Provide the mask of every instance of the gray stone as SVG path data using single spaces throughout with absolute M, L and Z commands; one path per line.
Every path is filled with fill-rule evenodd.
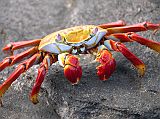
M 141 78 L 137 76 L 136 70 L 132 67 L 131 63 L 124 58 L 120 53 L 113 53 L 114 56 L 117 62 L 117 68 L 109 80 L 103 82 L 99 80 L 96 74 L 96 67 L 99 63 L 93 62 L 94 57 L 90 55 L 81 56 L 81 60 L 80 60 L 83 70 L 83 75 L 79 84 L 73 87 L 64 77 L 62 68 L 57 63 L 51 66 L 43 84 L 39 97 L 40 103 L 34 106 L 29 100 L 28 96 L 37 74 L 38 66 L 34 66 L 18 78 L 7 92 L 3 99 L 4 107 L 0 108 L 0 119 L 80 119 L 135 119 L 139 118 L 152 119 L 150 118 L 156 119 L 160 118 L 160 61 L 159 63 L 160 56 L 159 54 L 148 48 L 137 43 L 127 43 L 128 48 L 141 59 L 142 59 L 147 66 L 147 70 L 145 76 Z M 0 37 L 0 45 L 1 47 L 11 41 L 19 41 L 40 38 L 54 31 L 77 25 L 90 24 L 98 24 L 116 21 L 120 19 L 124 20 L 129 24 L 133 24 L 145 21 L 150 21 L 156 23 L 160 22 L 160 4 L 159 0 L 40 0 L 0 0 L 0 30 L 2 31 Z M 145 37 L 160 42 L 160 31 L 155 36 L 151 30 L 140 34 Z M 18 65 L 16 65 L 6 69 L 0 73 L 1 84 L 15 68 Z M 0 51 L 0 60 L 6 56 Z M 23 49 L 15 52 L 18 53 L 25 49 Z

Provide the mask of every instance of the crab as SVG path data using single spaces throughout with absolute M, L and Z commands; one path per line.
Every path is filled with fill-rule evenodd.
M 122 53 L 136 68 L 140 76 L 143 76 L 145 72 L 145 64 L 131 52 L 127 48 L 122 42 L 137 42 L 150 48 L 160 53 L 160 42 L 158 42 L 144 38 L 134 32 L 137 32 L 151 30 L 157 31 L 160 27 L 160 24 L 156 24 L 149 22 L 145 22 L 127 26 L 125 22 L 121 20 L 115 22 L 98 25 L 91 25 L 77 26 L 54 32 L 41 39 L 37 39 L 28 41 L 12 42 L 4 47 L 2 50 L 5 51 L 10 52 L 11 56 L 5 58 L 0 64 L 0 71 L 19 62 L 21 62 L 17 67 L 13 73 L 0 85 L 0 99 L 6 91 L 15 80 L 23 73 L 33 66 L 33 65 L 40 64 L 38 71 L 38 75 L 36 79 L 35 83 L 30 94 L 30 99 L 34 105 L 39 102 L 38 98 L 38 94 L 40 90 L 41 85 L 50 66 L 54 63 L 58 61 L 60 65 L 64 68 L 64 75 L 72 85 L 77 84 L 80 80 L 82 76 L 82 69 L 79 62 L 79 58 L 75 55 L 84 54 L 91 54 L 96 55 L 96 61 L 101 64 L 97 67 L 97 74 L 100 80 L 107 80 L 116 69 L 116 62 L 114 58 L 111 53 L 111 51 L 114 51 Z M 13 55 L 13 51 L 25 47 L 29 46 L 34 46 L 19 54 Z M 23 61 L 22 61 L 25 57 L 31 57 Z M 2 105 L 2 99 L 1 102 Z

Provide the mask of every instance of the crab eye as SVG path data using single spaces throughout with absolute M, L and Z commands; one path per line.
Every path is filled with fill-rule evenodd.
M 59 42 L 62 38 L 60 34 L 57 35 L 57 39 Z
M 98 28 L 97 27 L 93 29 L 92 34 L 90 34 L 91 37 L 95 36 L 98 31 Z
M 98 28 L 96 27 L 97 28 L 93 29 L 92 33 L 95 34 L 98 32 Z
M 59 34 L 57 34 L 57 39 L 56 37 L 57 42 L 61 42 L 62 40 L 62 36 Z

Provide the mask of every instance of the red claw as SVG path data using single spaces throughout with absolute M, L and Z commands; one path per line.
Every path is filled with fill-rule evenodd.
M 66 60 L 65 61 L 64 74 L 65 76 L 73 85 L 78 83 L 82 75 L 82 69 L 80 65 L 79 64 L 78 58 L 72 55 L 68 55 Z
M 101 63 L 96 69 L 97 69 L 97 75 L 99 76 L 100 80 L 107 80 L 115 70 L 116 66 L 116 62 L 114 58 L 112 57 L 111 53 L 106 50 L 102 50 L 101 52 L 100 50 L 100 56 L 98 56 L 96 60 Z

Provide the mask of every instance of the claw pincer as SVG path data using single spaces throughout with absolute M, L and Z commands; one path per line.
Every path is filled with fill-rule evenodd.
M 38 95 L 41 88 L 41 84 L 42 84 L 48 71 L 50 66 L 54 63 L 58 61 L 60 65 L 64 68 L 64 75 L 72 85 L 77 84 L 80 80 L 82 76 L 82 69 L 79 62 L 79 58 L 75 55 L 84 54 L 90 54 L 97 55 L 96 60 L 100 64 L 97 68 L 97 74 L 100 80 L 107 80 L 112 74 L 116 68 L 116 62 L 111 53 L 111 51 L 119 52 L 129 60 L 137 69 L 140 75 L 143 76 L 145 72 L 145 64 L 124 45 L 123 43 L 128 42 L 132 42 L 136 41 L 136 42 L 146 46 L 160 53 L 160 42 L 153 41 L 142 37 L 136 34 L 135 32 L 145 31 L 148 30 L 152 30 L 156 31 L 160 28 L 160 24 L 154 24 L 149 22 L 145 22 L 133 25 L 129 25 L 127 26 L 125 22 L 121 20 L 110 23 L 102 24 L 97 26 L 91 25 L 78 26 L 54 32 L 41 39 L 27 41 L 13 42 L 5 46 L 2 50 L 11 54 L 11 56 L 5 58 L 0 64 L 0 71 L 8 67 L 20 62 L 20 63 L 13 73 L 0 85 L 0 104 L 2 107 L 2 103 L 1 99 L 4 94 L 14 81 L 23 73 L 27 70 L 34 65 L 39 64 L 40 66 L 38 70 L 38 75 L 36 79 L 33 87 L 29 97 L 33 104 L 38 104 Z M 33 47 L 23 52 L 13 56 L 13 51 L 25 47 L 29 46 L 33 46 Z M 25 61 L 22 60 L 27 57 Z
M 116 63 L 114 58 L 113 58 L 111 53 L 107 50 L 101 50 L 98 55 L 96 59 L 99 63 L 100 61 L 100 65 L 95 69 L 99 70 L 97 72 L 98 77 L 99 75 L 100 80 L 107 80 L 115 70 L 116 66 Z
M 64 74 L 65 76 L 68 80 L 73 85 L 78 83 L 82 75 L 82 69 L 80 65 L 79 66 L 79 61 L 78 57 L 75 56 L 70 54 L 61 54 L 64 56 L 58 56 L 60 57 L 59 60 L 61 63 L 61 64 L 64 68 Z

